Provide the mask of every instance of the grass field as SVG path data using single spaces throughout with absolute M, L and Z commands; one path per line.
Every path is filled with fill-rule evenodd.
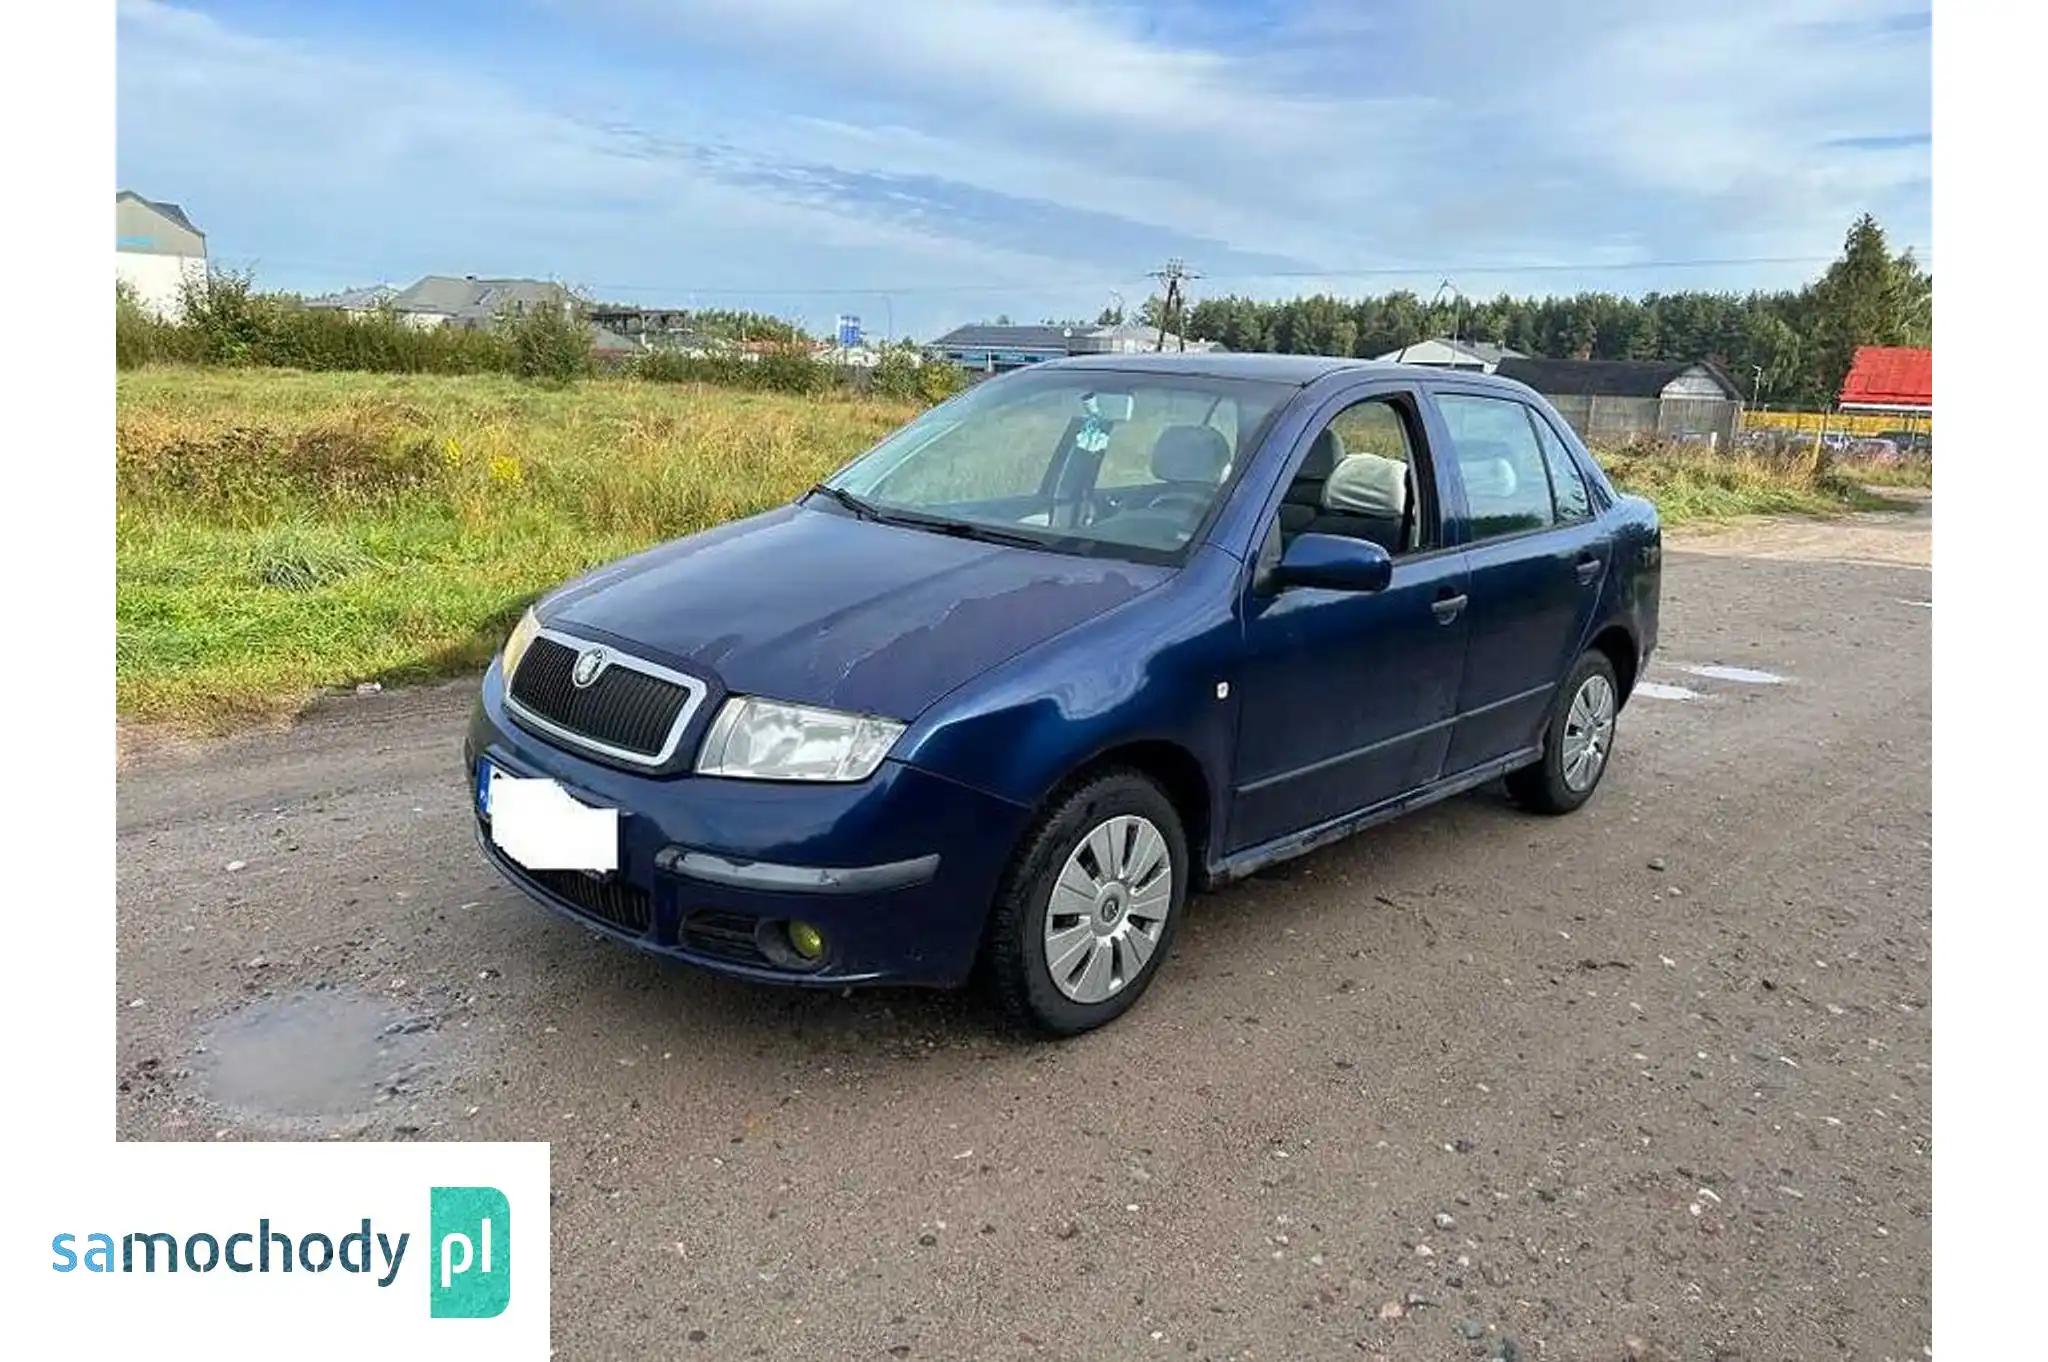
M 1887 503 L 1861 491 L 1866 478 L 1861 470 L 1816 463 L 1808 453 L 1780 456 L 1757 453 L 1716 454 L 1694 449 L 1652 448 L 1600 452 L 1601 465 L 1619 488 L 1655 501 L 1665 526 L 1754 514 L 1834 515 L 1853 510 L 1883 508 Z M 1914 470 L 1901 466 L 1896 485 L 1916 485 Z M 1923 472 L 1916 484 L 1927 485 Z
M 321 687 L 421 679 L 481 666 L 527 601 L 569 575 L 642 546 L 781 503 L 915 413 L 910 404 L 845 397 L 802 397 L 616 379 L 551 390 L 492 375 L 451 377 L 147 367 L 117 376 L 117 690 L 123 716 L 203 727 L 294 710 Z M 1622 484 L 1655 497 L 1670 522 L 1753 512 L 1829 513 L 1862 505 L 1852 480 L 1792 463 L 1644 452 L 1604 459 Z
M 124 716 L 203 723 L 296 708 L 318 687 L 424 678 L 482 664 L 525 604 L 562 578 L 645 545 L 783 502 L 914 413 L 914 407 L 882 401 L 794 397 L 618 379 L 547 390 L 497 376 L 432 377 L 152 367 L 117 378 L 117 696 Z

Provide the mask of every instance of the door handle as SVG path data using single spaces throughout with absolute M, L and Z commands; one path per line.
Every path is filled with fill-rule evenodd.
M 1452 623 L 1462 611 L 1469 597 L 1463 593 L 1441 595 L 1432 603 L 1431 608 L 1438 622 L 1446 625 Z
M 1589 585 L 1597 579 L 1604 565 L 1601 557 L 1589 552 L 1581 554 L 1575 566 L 1575 572 L 1578 582 L 1583 585 Z

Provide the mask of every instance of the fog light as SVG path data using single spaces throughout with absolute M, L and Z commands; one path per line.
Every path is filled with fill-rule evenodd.
M 803 921 L 792 921 L 786 930 L 792 947 L 805 960 L 814 961 L 820 959 L 824 953 L 825 945 L 823 936 L 815 926 Z

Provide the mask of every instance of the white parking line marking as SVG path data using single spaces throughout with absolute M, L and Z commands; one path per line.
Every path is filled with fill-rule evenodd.
M 1720 664 L 1685 665 L 1681 670 L 1711 679 L 1751 684 L 1769 685 L 1784 684 L 1789 678 L 1763 670 Z
M 1920 608 L 1932 609 L 1934 603 L 1930 600 L 1917 600 L 1898 598 L 1898 603 L 1904 605 Z
M 1633 694 L 1658 699 L 1681 701 L 1701 700 L 1705 698 L 1701 693 L 1685 687 L 1649 681 L 1639 681 L 1633 689 Z

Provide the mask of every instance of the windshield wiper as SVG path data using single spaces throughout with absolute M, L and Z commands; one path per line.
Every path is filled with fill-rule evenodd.
M 844 489 L 817 482 L 809 490 L 809 495 L 821 495 L 835 501 L 862 519 L 878 519 L 877 507 L 858 496 Z
M 982 523 L 902 512 L 892 509 L 876 508 L 876 518 L 885 523 L 898 524 L 954 537 L 973 539 L 1010 546 L 1044 548 L 1046 543 L 1038 537 Z
M 1046 542 L 1037 537 L 980 523 L 927 515 L 878 505 L 839 487 L 818 483 L 809 488 L 810 493 L 830 498 L 862 519 L 920 529 L 953 537 L 970 538 L 1011 546 L 1038 548 L 1047 547 Z

